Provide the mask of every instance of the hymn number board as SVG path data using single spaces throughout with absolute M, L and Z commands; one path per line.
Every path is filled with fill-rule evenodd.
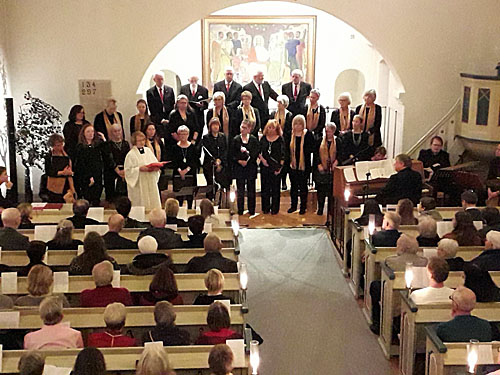
M 106 104 L 106 100 L 112 96 L 111 87 L 111 80 L 101 80 L 81 79 L 79 82 L 79 93 L 80 103 L 84 106 L 86 114 L 86 119 L 92 123 L 95 115 L 103 110 Z

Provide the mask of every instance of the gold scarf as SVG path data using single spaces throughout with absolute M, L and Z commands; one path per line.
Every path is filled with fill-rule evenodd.
M 222 119 L 223 117 L 222 126 L 222 131 L 227 137 L 229 134 L 229 117 L 227 109 L 225 105 L 222 108 Z M 217 110 L 214 106 L 213 110 L 213 114 L 212 118 L 218 118 L 218 115 Z
M 143 129 L 142 130 L 141 123 L 140 115 L 138 114 L 135 115 L 134 126 L 134 132 L 140 131 L 145 133 L 145 129 Z M 146 113 L 144 117 L 144 128 L 146 128 L 149 122 L 150 122 L 149 115 Z
M 344 117 L 343 110 L 342 108 L 339 108 L 339 113 L 340 121 L 339 119 L 340 125 L 340 131 L 346 131 L 350 129 L 351 112 L 348 106 L 347 111 L 347 116 Z
M 328 147 L 326 136 L 325 137 L 324 136 L 320 145 L 319 152 L 321 160 L 321 166 L 322 164 L 324 171 L 328 171 L 330 165 L 330 170 L 336 158 L 336 144 L 335 139 L 333 139 L 329 150 Z
M 256 118 L 254 110 L 255 109 L 251 106 L 249 106 L 249 109 L 247 109 L 242 105 L 241 104 L 241 108 L 243 115 L 243 119 L 246 119 L 250 121 L 252 126 L 252 131 L 256 124 Z
M 362 123 L 365 132 L 367 132 L 374 126 L 376 107 L 374 103 L 370 106 L 366 106 L 366 104 L 363 104 L 361 108 L 359 113 L 362 117 L 363 120 Z M 369 139 L 369 145 L 373 147 L 374 139 L 374 134 L 370 134 Z M 365 118 L 366 114 L 366 108 L 369 108 L 369 112 L 367 118 Z
M 154 139 L 154 148 L 149 139 L 146 139 L 146 146 L 151 149 L 151 150 L 155 155 L 158 161 L 161 161 L 161 149 L 158 141 L 156 137 Z
M 320 109 L 319 105 L 318 105 L 316 113 L 314 113 L 311 105 L 308 106 L 308 107 L 306 119 L 306 124 L 307 130 L 311 131 L 315 130 L 318 124 L 319 117 L 320 113 Z
M 103 111 L 103 116 L 107 131 L 107 139 L 110 139 L 111 137 L 111 128 L 113 124 L 118 124 L 121 126 L 122 126 L 121 122 L 117 113 L 116 111 L 114 114 L 114 122 L 112 125 L 110 122 L 106 111 L 104 109 Z
M 298 170 L 305 171 L 304 145 L 304 142 L 307 131 L 308 130 L 304 129 L 303 132 L 301 139 L 300 148 L 300 155 L 299 166 Z M 291 159 L 291 163 L 290 165 L 292 169 L 296 170 L 297 168 L 296 158 L 295 154 L 296 146 L 295 142 L 296 136 L 295 134 L 292 134 L 292 137 L 290 145 Z
M 287 110 L 285 108 L 282 112 L 278 109 L 275 114 L 275 115 L 274 119 L 277 120 L 278 123 L 283 131 L 285 126 Z

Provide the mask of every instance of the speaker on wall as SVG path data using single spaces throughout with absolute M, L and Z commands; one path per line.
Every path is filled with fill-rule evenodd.
M 13 188 L 13 198 L 16 203 L 18 200 L 17 176 L 16 153 L 16 138 L 15 134 L 14 113 L 13 98 L 6 98 L 5 100 L 7 119 L 7 131 L 8 141 L 9 163 L 9 179 L 14 182 Z

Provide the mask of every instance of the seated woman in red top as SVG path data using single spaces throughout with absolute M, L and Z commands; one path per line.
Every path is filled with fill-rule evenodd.
M 104 312 L 103 316 L 106 326 L 106 330 L 103 332 L 99 332 L 93 333 L 88 336 L 88 346 L 93 347 L 129 347 L 136 346 L 136 339 L 123 335 L 122 331 L 126 320 L 126 307 L 121 303 L 112 303 L 107 306 Z
M 92 275 L 97 288 L 93 289 L 87 289 L 82 291 L 80 297 L 80 303 L 82 307 L 105 307 L 109 304 L 115 302 L 121 302 L 126 306 L 130 306 L 133 304 L 131 294 L 126 288 L 116 287 L 112 287 L 113 273 L 113 266 L 111 262 L 107 261 L 104 261 L 95 265 L 92 270 Z
M 207 315 L 207 323 L 210 329 L 210 330 L 201 334 L 194 344 L 199 345 L 209 345 L 224 344 L 226 340 L 237 339 L 243 339 L 242 335 L 238 333 L 230 328 L 231 322 L 229 313 L 225 305 L 220 302 L 215 302 L 210 305 Z
M 147 306 L 152 306 L 161 301 L 167 301 L 175 305 L 180 305 L 184 304 L 182 297 L 179 293 L 175 277 L 167 262 L 163 262 L 157 270 L 151 282 L 149 289 L 150 291 L 141 295 L 140 300 L 140 305 Z

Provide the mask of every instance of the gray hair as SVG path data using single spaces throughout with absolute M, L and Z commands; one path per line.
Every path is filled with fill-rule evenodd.
M 95 264 L 92 270 L 92 274 L 96 287 L 108 286 L 112 283 L 113 277 L 113 266 L 111 262 L 107 260 Z
M 152 76 L 153 80 L 157 75 L 162 77 L 165 78 L 165 75 L 163 71 L 156 71 L 158 72 L 154 72 Z
M 293 76 L 294 74 L 298 74 L 301 77 L 303 77 L 303 73 L 302 70 L 298 69 L 294 69 L 291 73 L 290 75 Z
M 232 66 L 226 66 L 224 71 L 226 72 L 230 71 L 234 73 L 234 70 Z
M 54 325 L 58 323 L 62 320 L 63 316 L 63 304 L 60 297 L 55 296 L 46 297 L 39 305 L 39 310 L 40 316 L 45 325 Z
M 338 100 L 341 100 L 339 99 L 344 98 L 348 100 L 350 105 L 352 101 L 351 94 L 348 92 L 344 92 L 342 93 L 338 96 Z
M 282 104 L 285 108 L 287 108 L 289 104 L 289 100 L 288 96 L 284 95 L 279 95 L 276 100 L 277 102 Z
M 125 307 L 122 303 L 117 302 L 108 304 L 104 311 L 103 318 L 107 327 L 112 328 L 122 328 L 125 324 L 126 316 L 127 312 Z
M 179 126 L 176 133 L 178 134 L 182 132 L 187 132 L 188 134 L 190 133 L 190 129 L 185 125 L 180 125 L 182 126 Z
M 314 93 L 318 95 L 319 98 L 321 96 L 320 92 L 318 88 L 315 88 L 311 90 L 310 94 L 313 94 Z
M 219 99 L 217 98 L 222 98 L 223 102 L 225 102 L 225 95 L 222 91 L 218 91 L 213 94 L 212 100 Z
M 424 237 L 425 238 L 431 238 L 436 237 L 437 233 L 437 226 L 436 222 L 433 218 L 428 215 L 423 215 L 419 217 L 418 222 L 418 229 L 420 236 Z
M 376 100 L 377 93 L 376 95 L 376 90 L 374 89 L 370 89 L 366 91 L 365 91 L 363 96 L 370 95 L 374 97 Z
M 327 128 L 328 129 L 333 129 L 334 133 L 336 131 L 337 127 L 335 123 L 333 122 L 327 122 L 325 126 L 325 132 Z
M 149 220 L 152 226 L 154 227 L 159 226 L 163 227 L 165 225 L 166 219 L 166 215 L 165 211 L 158 208 L 154 208 L 156 209 L 151 210 L 149 214 Z
M 438 252 L 442 253 L 445 259 L 451 259 L 455 257 L 457 253 L 459 246 L 458 242 L 456 240 L 450 239 L 443 239 L 438 242 L 437 249 L 438 247 Z
M 398 255 L 405 254 L 415 254 L 418 252 L 419 248 L 418 242 L 415 238 L 410 236 L 406 234 L 402 234 L 397 241 L 396 247 L 396 251 Z

